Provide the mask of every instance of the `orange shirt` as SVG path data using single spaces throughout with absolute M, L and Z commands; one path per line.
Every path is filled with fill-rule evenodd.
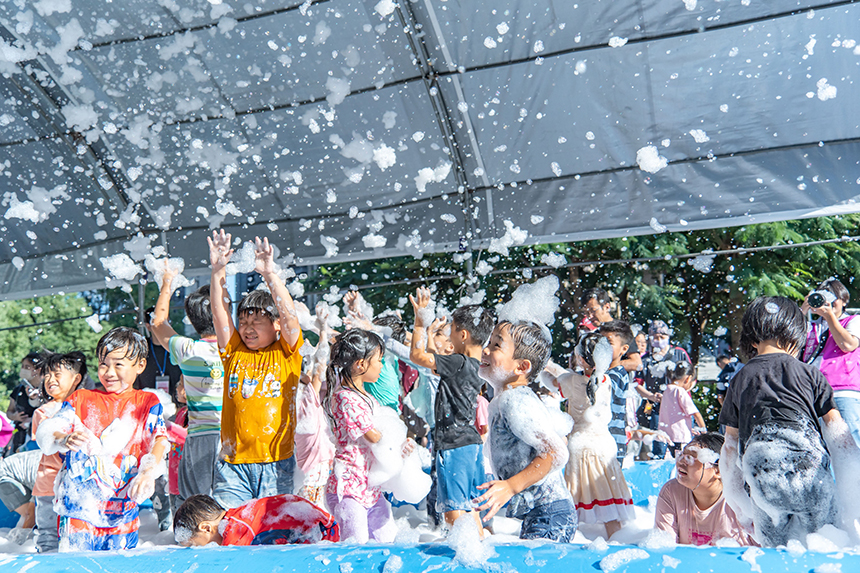
M 301 367 L 301 356 L 298 351 L 304 342 L 301 333 L 295 347 L 291 348 L 284 338 L 280 338 L 270 346 L 254 351 L 246 347 L 235 330 L 227 346 L 220 353 L 225 371 L 225 380 L 221 426 L 222 458 L 231 464 L 266 463 L 284 460 L 293 455 L 296 420 L 296 396 Z

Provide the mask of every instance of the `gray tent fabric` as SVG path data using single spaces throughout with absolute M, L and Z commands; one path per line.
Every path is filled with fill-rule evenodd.
M 221 227 L 243 240 L 265 235 L 296 263 L 309 264 L 498 247 L 506 245 L 556 242 L 715 227 L 858 211 L 860 191 L 860 2 L 668 0 L 641 1 L 463 0 L 169 1 L 9 0 L 0 7 L 0 299 L 88 289 L 134 281 L 110 276 L 101 259 L 124 252 L 137 262 L 153 247 L 186 261 L 186 275 L 208 274 L 207 233 Z

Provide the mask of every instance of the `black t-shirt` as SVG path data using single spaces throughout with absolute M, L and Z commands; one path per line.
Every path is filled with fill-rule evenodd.
M 481 444 L 482 440 L 475 426 L 477 397 L 483 382 L 478 376 L 479 361 L 461 354 L 443 355 L 435 354 L 436 371 L 440 378 L 434 409 L 436 425 L 434 431 L 434 447 L 436 451 L 448 450 L 473 444 Z
M 674 367 L 679 362 L 684 361 L 690 363 L 690 358 L 686 351 L 682 348 L 676 346 L 669 348 L 663 356 L 659 358 L 650 352 L 643 360 L 642 377 L 644 385 L 649 392 L 663 392 L 670 382 L 668 372 L 668 366 Z
M 716 380 L 716 393 L 719 395 L 725 396 L 731 381 L 736 374 L 742 369 L 743 364 L 739 362 L 730 362 L 722 369 Z
M 171 397 L 175 397 L 175 388 L 182 375 L 181 369 L 171 361 L 169 353 L 161 346 L 148 339 L 149 345 L 149 351 L 145 369 L 138 377 L 135 386 L 136 389 L 156 388 L 156 376 L 165 375 L 169 377 L 169 392 Z
M 26 383 L 22 383 L 15 388 L 10 395 L 10 402 L 14 402 L 16 407 L 16 411 L 23 412 L 28 416 L 32 417 L 35 410 L 38 406 L 33 406 L 30 402 L 28 391 L 27 392 L 28 386 Z M 15 426 L 18 427 L 25 427 L 16 421 Z
M 737 428 L 742 449 L 755 427 L 770 422 L 801 427 L 811 424 L 820 434 L 819 418 L 835 408 L 832 388 L 818 369 L 810 366 L 785 353 L 775 353 L 754 357 L 732 378 L 718 422 L 726 426 Z

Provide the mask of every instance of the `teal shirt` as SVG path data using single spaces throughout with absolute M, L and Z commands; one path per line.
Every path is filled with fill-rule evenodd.
M 387 350 L 382 359 L 382 368 L 379 378 L 375 383 L 365 385 L 365 390 L 381 404 L 399 411 L 399 400 L 401 388 L 398 358 Z

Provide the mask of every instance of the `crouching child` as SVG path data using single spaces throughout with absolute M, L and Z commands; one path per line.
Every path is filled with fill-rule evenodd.
M 97 345 L 98 375 L 105 390 L 79 389 L 67 398 L 57 414 L 40 425 L 36 435 L 40 447 L 46 455 L 59 452 L 64 462 L 56 483 L 55 511 L 59 516 L 59 551 L 130 549 L 138 544 L 139 504 L 153 495 L 155 480 L 164 470 L 163 460 L 168 446 L 161 404 L 155 394 L 133 389 L 132 385 L 145 367 L 148 348 L 147 340 L 132 329 L 118 326 L 103 336 Z
M 497 479 L 478 487 L 486 492 L 475 500 L 481 511 L 487 510 L 486 521 L 508 502 L 507 516 L 523 520 L 520 539 L 548 539 L 561 542 L 570 542 L 576 532 L 578 521 L 574 502 L 562 476 L 562 470 L 569 457 L 565 438 L 571 430 L 572 422 L 569 416 L 559 411 L 551 411 L 528 386 L 546 366 L 551 353 L 551 340 L 544 327 L 528 322 L 515 323 L 501 322 L 496 326 L 482 355 L 479 376 L 494 386 L 495 396 L 489 407 L 489 443 L 491 465 Z
M 340 541 L 339 528 L 331 515 L 310 502 L 295 495 L 285 494 L 252 500 L 234 509 L 225 509 L 210 496 L 200 494 L 189 497 L 176 511 L 174 519 L 174 536 L 177 543 L 184 546 L 202 546 L 210 544 L 243 546 L 258 545 L 308 544 L 323 541 Z

